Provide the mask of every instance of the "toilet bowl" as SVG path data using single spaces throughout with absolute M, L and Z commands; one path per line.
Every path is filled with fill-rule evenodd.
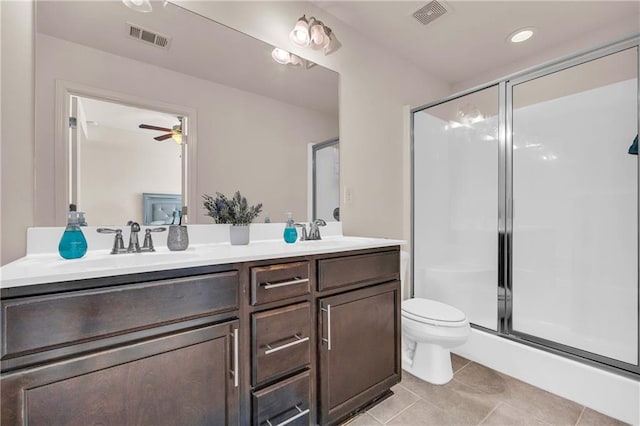
M 450 353 L 450 349 L 465 343 L 470 333 L 470 323 L 463 312 L 447 304 L 432 300 L 420 298 L 411 299 L 403 300 L 401 312 L 402 336 L 402 366 L 404 370 L 421 379 L 434 384 L 444 384 L 450 381 L 453 376 Z M 404 281 L 405 270 L 408 262 L 408 254 L 401 253 L 401 281 Z M 401 289 L 404 290 L 404 282 Z
M 464 343 L 470 334 L 470 327 L 469 322 L 464 313 L 453 307 L 443 303 L 427 299 L 414 298 L 402 301 L 402 316 L 401 314 L 403 345 L 402 365 L 404 370 L 425 381 L 435 384 L 444 384 L 450 381 L 453 376 L 450 353 L 450 349 Z

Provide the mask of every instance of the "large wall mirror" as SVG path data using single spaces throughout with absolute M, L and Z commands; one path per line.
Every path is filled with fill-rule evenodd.
M 189 223 L 214 223 L 202 210 L 201 195 L 221 192 L 229 195 L 238 189 L 252 203 L 264 203 L 263 214 L 257 221 L 269 216 L 273 222 L 282 222 L 289 210 L 299 222 L 313 218 L 313 162 L 309 154 L 314 145 L 338 138 L 338 73 L 316 65 L 304 69 L 278 64 L 270 56 L 274 47 L 168 2 L 151 2 L 151 13 L 136 12 L 119 1 L 40 1 L 36 2 L 37 29 L 36 44 L 36 221 L 39 226 L 63 225 L 68 202 L 77 202 L 78 209 L 86 212 L 89 225 L 122 225 L 131 219 L 144 223 L 152 198 L 163 208 L 151 219 L 156 222 L 171 216 L 172 203 L 189 205 Z M 339 170 L 337 163 L 328 165 L 333 172 Z

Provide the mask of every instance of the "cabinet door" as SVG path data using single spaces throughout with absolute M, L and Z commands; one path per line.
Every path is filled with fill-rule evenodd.
M 320 355 L 320 424 L 334 424 L 350 413 L 385 393 L 390 387 L 400 381 L 401 368 L 400 345 L 400 293 L 399 280 L 320 299 L 318 343 Z
M 238 393 L 235 375 L 237 368 L 237 346 L 238 320 L 221 324 L 185 331 L 5 375 L 1 378 L 2 390 L 2 424 L 109 425 L 225 425 L 238 423 Z

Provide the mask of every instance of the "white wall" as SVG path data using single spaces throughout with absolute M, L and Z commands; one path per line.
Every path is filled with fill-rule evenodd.
M 319 142 L 335 137 L 338 133 L 336 119 L 310 110 L 193 77 L 48 36 L 39 34 L 37 38 L 37 96 L 36 113 L 38 117 L 36 130 L 37 170 L 36 202 L 38 206 L 53 205 L 53 157 L 55 80 L 60 79 L 156 101 L 197 109 L 197 170 L 196 195 L 213 194 L 217 191 L 230 195 L 238 189 L 252 204 L 263 202 L 273 221 L 285 221 L 285 212 L 292 211 L 295 218 L 306 218 L 306 143 Z M 53 215 L 46 209 L 37 208 L 36 226 L 52 226 Z M 212 219 L 204 215 L 198 198 L 195 211 L 190 212 L 190 223 L 211 223 Z M 138 157 L 140 167 L 144 162 L 144 157 Z
M 140 132 L 106 127 L 89 127 L 89 137 L 81 146 L 80 161 L 83 166 L 80 182 L 80 196 L 78 200 L 78 210 L 87 212 L 86 221 L 94 226 L 117 225 L 123 226 L 129 220 L 141 221 L 143 216 L 142 193 L 162 193 L 179 194 L 181 190 L 181 147 L 171 139 L 160 142 L 155 141 L 151 136 L 144 137 Z
M 0 262 L 4 264 L 23 255 L 26 247 L 26 227 L 33 225 L 34 207 L 33 198 L 34 176 L 34 83 L 33 79 L 34 67 L 34 6 L 32 2 L 0 1 L 0 8 L 1 112 L 1 208 L 1 258 Z

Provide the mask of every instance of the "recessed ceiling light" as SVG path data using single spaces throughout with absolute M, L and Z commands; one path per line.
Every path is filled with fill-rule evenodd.
M 533 36 L 534 32 L 534 28 L 530 27 L 519 29 L 512 33 L 508 36 L 508 40 L 512 43 L 518 43 L 523 42 L 527 40 Z

